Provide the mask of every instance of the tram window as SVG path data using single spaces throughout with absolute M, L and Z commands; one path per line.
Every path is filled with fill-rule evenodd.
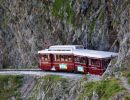
M 80 62 L 82 63 L 86 63 L 85 58 L 80 58 Z
M 72 61 L 72 57 L 70 56 L 68 56 L 68 61 L 71 62 Z
M 68 55 L 56 55 L 55 57 L 55 61 L 66 61 L 64 62 L 72 61 L 72 57 Z
M 56 55 L 54 55 L 54 61 L 56 61 Z
M 107 67 L 110 62 L 110 59 L 107 59 L 103 61 L 103 65 Z
M 48 55 L 48 59 L 50 62 L 50 55 Z
M 56 55 L 56 61 L 60 61 L 60 55 Z
M 78 57 L 76 57 L 75 60 L 75 62 L 80 62 L 80 58 Z
M 68 61 L 68 58 L 65 58 L 65 61 Z
M 56 61 L 64 61 L 64 57 L 61 55 L 56 55 L 55 60 Z
M 68 56 L 66 54 L 64 57 L 64 61 L 68 61 Z
M 62 54 L 60 57 L 61 61 L 64 61 L 64 56 Z
M 70 61 L 71 63 L 72 59 L 71 56 L 70 58 L 69 56 L 68 61 Z
M 44 60 L 44 57 L 42 55 L 41 60 Z
M 100 61 L 96 59 L 89 59 L 89 65 L 100 66 Z
M 49 55 L 42 55 L 41 58 L 41 60 L 46 61 L 50 60 L 50 59 Z
M 44 61 L 47 61 L 48 59 L 48 55 L 44 55 Z

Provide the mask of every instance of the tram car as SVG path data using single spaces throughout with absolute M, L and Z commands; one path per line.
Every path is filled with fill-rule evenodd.
M 109 63 L 113 58 L 118 56 L 118 53 L 102 51 L 93 50 L 83 49 L 85 48 L 81 45 L 53 45 L 55 46 L 50 46 L 49 48 L 44 50 L 38 51 L 39 57 L 39 68 L 45 71 L 60 71 L 75 72 L 79 73 L 78 72 L 86 74 L 90 73 L 88 74 L 102 75 L 106 69 Z

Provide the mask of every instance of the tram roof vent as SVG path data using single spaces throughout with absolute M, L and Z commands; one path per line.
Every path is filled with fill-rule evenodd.
M 81 45 L 53 45 L 55 46 L 50 46 L 48 50 L 51 51 L 71 51 L 77 49 L 81 49 L 85 48 Z

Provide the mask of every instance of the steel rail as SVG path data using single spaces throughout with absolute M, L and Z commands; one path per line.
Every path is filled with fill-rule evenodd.
M 44 70 L 38 69 L 0 69 L 0 71 L 42 71 Z

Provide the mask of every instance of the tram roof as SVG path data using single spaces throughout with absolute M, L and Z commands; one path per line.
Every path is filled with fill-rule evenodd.
M 118 53 L 111 52 L 105 51 L 89 50 L 87 49 L 83 49 L 81 50 L 76 50 L 72 53 L 75 55 L 82 56 L 84 56 L 92 58 L 107 58 L 114 57 L 118 56 Z
M 68 50 L 65 51 L 61 50 L 62 51 L 56 50 L 58 51 L 54 50 L 55 51 L 52 50 L 47 49 L 43 50 L 37 52 L 40 54 L 73 54 L 73 53 L 72 49 L 70 52 L 70 50 L 66 51 Z
M 70 54 L 68 55 L 73 54 L 79 56 L 84 56 L 94 58 L 106 58 L 118 56 L 118 53 L 103 51 L 92 50 L 84 49 L 85 48 L 81 45 L 53 45 L 55 46 L 50 46 L 49 49 L 45 49 L 45 50 L 38 51 L 39 54 L 66 54 L 66 55 Z
M 81 45 L 53 45 L 55 46 L 50 46 L 48 50 L 52 51 L 56 51 L 54 50 L 59 51 L 71 51 L 77 49 L 81 49 L 85 48 Z
M 118 53 L 103 51 L 92 50 L 84 49 L 77 49 L 69 51 L 70 50 L 66 51 L 68 50 L 64 51 L 60 50 L 62 51 L 55 51 L 47 49 L 43 50 L 37 52 L 40 54 L 65 54 L 65 55 L 69 54 L 73 54 L 79 56 L 84 56 L 92 58 L 105 58 L 114 57 L 118 56 Z

